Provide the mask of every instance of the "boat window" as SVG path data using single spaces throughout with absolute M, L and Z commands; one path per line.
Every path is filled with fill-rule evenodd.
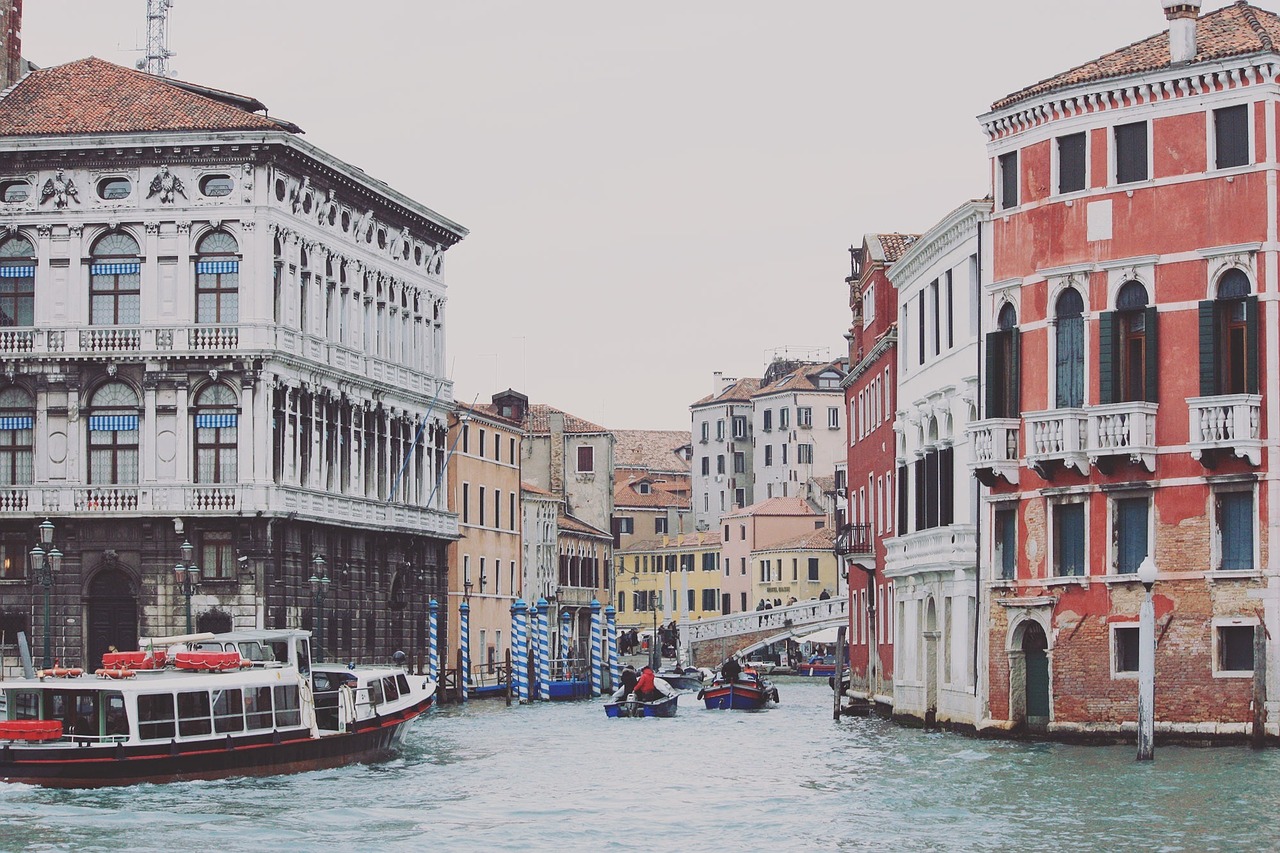
M 376 679 L 370 682 L 368 689 L 369 697 L 369 703 L 374 706 L 381 704 L 384 701 L 381 681 Z
M 213 710 L 215 731 L 219 733 L 236 732 L 243 731 L 245 727 L 244 723 L 242 694 L 240 688 L 232 688 L 213 691 Z
M 99 736 L 99 718 L 97 706 L 98 693 L 92 691 L 72 693 L 68 698 L 69 702 L 69 714 L 64 723 L 64 729 L 74 735 L 93 737 Z
M 128 736 L 128 721 L 124 701 L 123 694 L 119 692 L 105 692 L 103 696 L 105 708 L 105 726 L 104 733 L 109 736 Z
M 208 691 L 187 691 L 178 693 L 177 698 L 179 725 L 179 735 L 184 736 L 194 736 L 207 735 L 211 732 L 210 707 L 210 697 Z
M 299 691 L 297 685 L 279 685 L 274 688 L 275 700 L 275 719 L 277 727 L 292 727 L 300 725 L 301 721 L 299 697 Z
M 12 713 L 11 719 L 19 720 L 30 719 L 38 719 L 40 715 L 40 707 L 39 692 L 15 692 L 11 701 Z
M 239 644 L 239 651 L 242 658 L 248 660 L 258 662 L 266 660 L 261 644 L 255 642 L 243 642 Z
M 175 737 L 175 717 L 174 698 L 172 694 L 139 694 L 138 702 L 139 738 L 144 739 L 165 739 Z
M 287 663 L 289 659 L 287 641 L 271 641 L 268 643 L 273 655 L 268 659 L 278 662 Z
M 300 639 L 297 644 L 296 649 L 298 657 L 297 662 L 297 666 L 299 673 L 306 677 L 311 671 L 310 663 L 309 642 L 305 639 Z
M 394 677 L 388 677 L 383 679 L 384 691 L 387 701 L 393 701 L 399 698 L 399 691 Z
M 244 691 L 244 699 L 247 729 L 270 729 L 273 725 L 271 686 L 249 688 Z
M 396 676 L 396 681 L 400 691 L 400 695 L 404 696 L 410 694 L 410 687 L 406 676 L 402 673 Z

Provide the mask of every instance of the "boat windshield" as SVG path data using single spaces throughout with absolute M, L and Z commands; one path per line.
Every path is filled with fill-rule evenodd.
M 9 719 L 18 720 L 35 719 L 56 720 L 62 723 L 64 733 L 76 740 L 94 741 L 120 739 L 128 735 L 128 724 L 123 696 L 120 691 L 69 690 L 19 690 L 10 692 L 7 707 Z

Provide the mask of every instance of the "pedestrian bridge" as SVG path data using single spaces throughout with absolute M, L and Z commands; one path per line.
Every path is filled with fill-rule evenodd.
M 823 600 L 809 600 L 791 605 L 697 620 L 681 626 L 681 640 L 684 647 L 684 659 L 692 662 L 694 666 L 714 668 L 731 655 L 743 655 L 761 647 L 792 637 L 803 636 L 825 628 L 848 625 L 848 599 L 842 596 Z

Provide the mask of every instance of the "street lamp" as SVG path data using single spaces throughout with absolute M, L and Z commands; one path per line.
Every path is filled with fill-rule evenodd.
M 176 588 L 185 598 L 186 634 L 193 632 L 191 598 L 200 585 L 200 568 L 193 562 L 194 548 L 188 540 L 184 540 L 180 548 L 181 561 L 176 564 L 173 569 Z
M 1140 608 L 1139 635 L 1138 745 L 1137 760 L 1152 760 L 1154 747 L 1154 705 L 1155 649 L 1156 644 L 1153 596 L 1153 587 L 1157 574 L 1156 566 L 1151 556 L 1147 555 L 1138 567 L 1137 576 L 1146 591 Z
M 53 665 L 51 648 L 52 634 L 50 595 L 53 585 L 54 575 L 60 571 L 63 554 L 53 545 L 54 525 L 47 519 L 38 526 L 40 542 L 31 549 L 30 554 L 35 581 L 41 586 L 43 595 L 44 629 L 44 650 L 42 666 L 47 668 Z
M 313 606 L 316 627 L 314 647 L 314 657 L 317 662 L 323 662 L 324 628 L 324 605 L 330 580 L 325 574 L 326 560 L 319 554 L 315 554 L 312 560 L 313 572 L 309 580 L 313 596 Z

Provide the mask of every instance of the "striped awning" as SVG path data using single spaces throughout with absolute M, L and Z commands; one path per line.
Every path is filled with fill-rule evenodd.
M 21 265 L 19 266 L 0 266 L 0 278 L 23 278 L 34 277 L 36 268 L 32 265 Z
M 217 414 L 215 413 L 202 413 L 195 416 L 195 426 L 198 428 L 218 428 L 237 427 L 238 414 L 234 413 Z
M 196 263 L 196 273 L 201 274 L 238 273 L 238 260 L 223 260 L 221 261 L 201 261 Z
M 0 430 L 29 430 L 33 428 L 33 417 L 29 416 L 13 416 L 11 417 L 0 417 Z
M 138 415 L 97 415 L 88 418 L 88 428 L 92 431 L 130 431 L 138 429 L 139 419 Z
M 91 275 L 119 275 L 138 274 L 140 271 L 140 263 L 117 263 L 115 264 L 97 264 L 91 265 L 90 269 Z

